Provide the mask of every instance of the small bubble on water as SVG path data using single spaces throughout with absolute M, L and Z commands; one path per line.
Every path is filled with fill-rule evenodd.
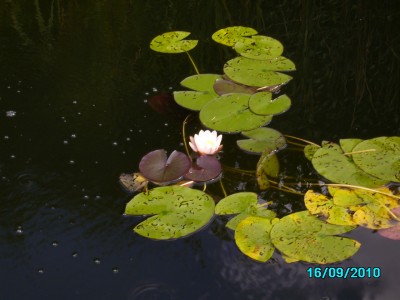
M 71 102 L 74 104 L 77 104 L 77 101 L 75 100 Z
M 13 155 L 10 155 L 11 160 L 12 159 L 15 159 L 16 157 L 16 156 L 12 154 Z
M 171 86 L 167 88 L 170 90 L 172 90 L 174 88 Z
M 119 269 L 116 267 L 112 268 L 113 275 L 114 274 L 118 274 L 119 273 Z
M 50 244 L 54 247 L 56 247 L 60 244 L 56 241 L 54 241 Z
M 18 235 L 22 235 L 24 233 L 23 230 L 22 226 L 18 226 L 16 230 L 16 234 Z
M 68 140 L 64 140 L 63 143 L 64 144 L 68 144 L 69 143 Z
M 76 138 L 77 136 L 74 132 L 72 135 L 71 133 L 71 138 Z
M 89 199 L 89 196 L 88 195 L 84 195 L 83 198 L 85 199 Z
M 69 163 L 70 164 L 72 165 L 76 163 L 75 162 L 74 160 L 70 160 Z
M 131 140 L 128 136 L 126 139 L 126 141 L 130 141 Z
M 44 269 L 43 268 L 39 268 L 38 270 L 37 268 L 37 272 L 40 274 L 44 274 Z
M 7 135 L 3 137 L 5 138 L 3 139 L 8 140 L 9 138 L 9 136 Z
M 102 123 L 98 123 L 98 126 L 101 127 L 102 125 Z
M 72 257 L 75 258 L 79 257 L 78 256 L 78 254 L 79 253 L 76 252 L 72 253 Z
M 168 123 L 164 123 L 164 126 L 168 126 Z
M 153 92 L 157 92 L 159 90 L 155 87 L 153 87 L 152 90 Z
M 146 99 L 144 99 L 143 102 L 146 103 L 149 101 Z
M 143 93 L 147 96 L 148 94 L 149 96 L 149 92 L 148 92 Z
M 117 146 L 119 144 L 117 142 L 113 142 L 112 144 L 113 146 Z
M 6 117 L 15 117 L 16 115 L 16 111 L 10 110 L 11 111 L 6 111 Z
M 98 258 L 94 258 L 93 261 L 95 264 L 99 265 L 101 262 L 102 261 Z
M 96 195 L 95 198 L 96 200 L 101 199 L 101 196 L 100 195 Z
M 21 93 L 21 91 L 19 90 L 17 90 L 17 93 Z
M 77 115 L 81 115 L 81 112 L 78 112 Z

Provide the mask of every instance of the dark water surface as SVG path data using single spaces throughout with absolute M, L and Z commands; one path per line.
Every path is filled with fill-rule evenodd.
M 318 142 L 350 137 L 365 138 L 400 135 L 400 57 L 399 8 L 395 1 L 176 1 L 92 0 L 79 1 L 51 0 L 1 0 L 0 5 L 0 299 L 396 299 L 400 292 L 398 283 L 400 243 L 385 239 L 369 230 L 357 229 L 349 235 L 363 243 L 360 251 L 353 258 L 333 266 L 380 267 L 382 275 L 380 279 L 309 279 L 306 270 L 311 265 L 302 263 L 286 264 L 278 253 L 266 264 L 256 263 L 240 253 L 221 219 L 217 218 L 206 229 L 185 239 L 169 242 L 159 242 L 145 239 L 130 231 L 140 219 L 123 217 L 124 205 L 132 198 L 118 186 L 119 173 L 135 171 L 142 155 L 154 149 L 182 150 L 181 118 L 157 115 L 146 103 L 152 96 L 178 87 L 181 80 L 194 72 L 185 55 L 163 55 L 149 51 L 148 42 L 156 35 L 169 30 L 186 30 L 202 42 L 192 53 L 202 72 L 221 72 L 222 66 L 234 53 L 212 42 L 210 36 L 216 29 L 233 25 L 250 26 L 283 42 L 286 55 L 298 65 L 293 80 L 285 89 L 294 103 L 290 111 L 274 119 L 271 126 L 282 132 Z M 292 151 L 284 151 L 281 155 L 282 173 L 298 178 L 309 175 L 310 167 L 302 155 Z M 223 164 L 253 169 L 256 158 L 239 152 L 234 146 L 235 136 L 224 138 Z M 303 209 L 302 198 L 268 190 L 262 197 L 274 200 L 279 215 Z M 240 178 L 236 181 L 227 179 L 227 191 L 256 190 Z M 199 129 L 195 120 L 187 129 L 192 134 Z

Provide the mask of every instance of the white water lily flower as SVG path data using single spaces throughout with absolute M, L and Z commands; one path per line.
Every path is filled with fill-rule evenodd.
M 199 134 L 195 134 L 195 136 L 194 137 L 190 136 L 190 140 L 189 144 L 192 149 L 196 152 L 197 152 L 201 155 L 213 155 L 220 151 L 222 149 L 222 145 L 220 145 L 222 139 L 222 135 L 217 136 L 217 132 L 215 131 L 210 132 L 209 130 L 204 131 L 200 130 Z

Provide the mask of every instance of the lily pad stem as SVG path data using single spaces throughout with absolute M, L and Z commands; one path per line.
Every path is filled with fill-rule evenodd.
M 184 120 L 182 126 L 182 132 L 183 140 L 186 152 L 189 157 L 190 157 L 190 155 L 186 139 L 186 130 L 185 130 L 187 122 L 191 115 L 190 113 Z
M 308 144 L 316 146 L 320 148 L 320 146 L 319 145 L 307 140 L 303 139 L 293 136 L 288 135 L 284 135 L 285 137 L 290 138 L 297 140 L 302 141 Z
M 194 61 L 189 53 L 190 52 L 185 51 L 185 52 L 188 56 L 188 57 L 192 64 L 198 76 L 200 73 Z
M 222 181 L 222 175 L 219 180 L 220 185 L 223 193 L 225 198 L 226 196 L 227 198 L 227 194 Z

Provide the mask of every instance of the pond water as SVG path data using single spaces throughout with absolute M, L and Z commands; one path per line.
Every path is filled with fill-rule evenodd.
M 236 54 L 215 44 L 209 36 L 218 29 L 234 25 L 250 26 L 281 41 L 286 46 L 284 54 L 295 62 L 298 70 L 285 90 L 294 102 L 289 112 L 275 118 L 270 126 L 284 133 L 315 141 L 400 135 L 400 35 L 398 31 L 400 8 L 391 1 L 360 1 L 344 3 L 340 1 L 167 1 L 103 0 L 67 1 L 58 0 L 12 1 L 0 2 L 0 299 L 327 299 L 395 299 L 400 292 L 398 283 L 400 243 L 383 238 L 372 231 L 360 228 L 348 234 L 363 244 L 357 255 L 333 267 L 381 267 L 381 278 L 359 279 L 313 279 L 308 277 L 307 268 L 314 265 L 299 263 L 287 264 L 278 253 L 269 262 L 262 264 L 245 257 L 236 247 L 231 233 L 225 227 L 225 219 L 217 218 L 205 229 L 187 238 L 169 242 L 154 241 L 140 237 L 131 230 L 142 218 L 123 216 L 125 205 L 132 198 L 119 187 L 118 178 L 122 172 L 136 172 L 141 156 L 154 149 L 183 150 L 181 129 L 182 118 L 176 114 L 160 115 L 150 107 L 148 102 L 153 96 L 179 88 L 179 81 L 195 73 L 185 55 L 164 55 L 150 51 L 148 44 L 155 35 L 172 30 L 187 30 L 202 43 L 191 53 L 203 73 L 220 73 L 224 62 Z M 280 154 L 282 173 L 297 179 L 309 176 L 311 166 L 299 152 L 287 150 Z M 234 145 L 235 136 L 224 136 L 223 164 L 253 169 L 257 158 L 240 152 Z M 301 197 L 273 190 L 262 194 L 265 199 L 273 200 L 279 216 L 305 208 Z M 240 178 L 225 181 L 228 192 L 257 189 Z M 186 128 L 191 135 L 201 128 L 195 119 Z

